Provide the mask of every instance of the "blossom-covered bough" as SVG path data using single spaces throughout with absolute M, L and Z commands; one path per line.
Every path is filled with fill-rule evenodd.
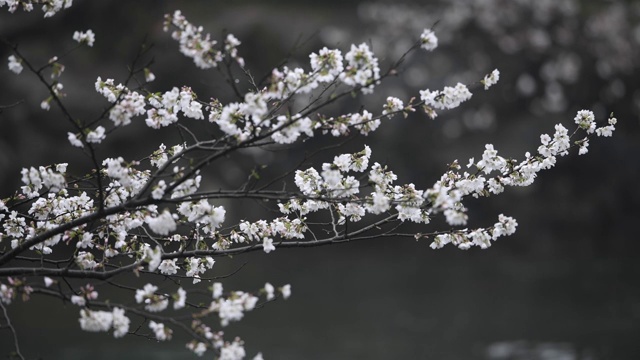
M 312 137 L 364 136 L 384 128 L 381 123 L 419 111 L 434 119 L 438 111 L 456 108 L 473 96 L 469 88 L 461 83 L 438 90 L 424 89 L 407 101 L 390 95 L 381 106 L 338 115 L 323 112 L 332 103 L 355 94 L 371 94 L 383 80 L 397 72 L 404 57 L 415 51 L 434 51 L 439 41 L 432 29 L 426 29 L 402 58 L 383 73 L 378 60 L 365 42 L 342 50 L 324 48 L 309 55 L 310 63 L 304 68 L 278 67 L 261 83 L 255 82 L 239 53 L 240 41 L 230 33 L 220 43 L 177 11 L 165 17 L 164 27 L 178 43 L 180 51 L 202 69 L 216 69 L 227 75 L 237 102 L 205 101 L 188 86 L 153 94 L 144 86 L 156 78 L 147 66 L 135 61 L 123 82 L 96 73 L 95 89 L 109 104 L 98 120 L 82 122 L 72 116 L 64 101 L 60 79 L 64 68 L 56 56 L 39 68 L 13 44 L 7 68 L 18 75 L 26 68 L 49 89 L 49 97 L 40 104 L 44 111 L 56 105 L 67 120 L 69 144 L 85 154 L 93 169 L 87 175 L 73 176 L 76 164 L 57 164 L 22 169 L 22 189 L 0 200 L 0 304 L 4 309 L 19 298 L 26 301 L 33 295 L 60 298 L 78 307 L 80 328 L 91 332 L 110 332 L 117 338 L 131 333 L 169 341 L 174 331 L 184 331 L 193 339 L 185 345 L 199 356 L 210 350 L 219 359 L 241 359 L 246 357 L 242 339 L 226 337 L 218 330 L 263 303 L 291 296 L 291 285 L 266 285 L 258 290 L 238 291 L 225 288 L 222 281 L 233 274 L 221 274 L 215 270 L 216 258 L 256 251 L 270 252 L 289 247 L 310 247 L 385 237 L 425 239 L 435 249 L 451 244 L 461 249 L 490 247 L 495 239 L 516 232 L 517 220 L 501 214 L 493 225 L 469 229 L 465 199 L 498 195 L 511 186 L 529 186 L 540 171 L 551 168 L 575 147 L 580 155 L 586 153 L 591 135 L 611 136 L 617 120 L 612 116 L 598 123 L 591 111 L 582 110 L 574 117 L 575 131 L 557 123 L 553 133 L 540 135 L 540 146 L 520 160 L 502 157 L 489 143 L 481 154 L 462 165 L 455 159 L 434 185 L 401 183 L 390 165 L 379 164 L 375 149 L 365 145 L 361 151 L 336 155 L 332 161 L 315 166 L 294 169 L 266 182 L 254 177 L 233 189 L 210 190 L 205 171 L 235 152 L 250 148 L 285 147 Z M 144 122 L 151 130 L 172 127 L 184 134 L 182 143 L 156 145 L 144 159 L 125 159 L 118 154 L 100 159 L 96 149 L 132 122 Z M 229 223 L 223 201 L 244 199 L 264 200 L 277 215 Z M 28 10 L 41 3 L 46 17 L 70 5 L 72 1 L 0 1 L 13 12 L 19 5 Z M 89 30 L 75 32 L 71 39 L 91 47 L 99 36 Z M 494 70 L 473 85 L 486 90 L 499 81 L 500 71 Z M 428 227 L 433 217 L 443 217 L 451 228 L 439 230 Z M 189 130 L 196 122 L 207 122 L 211 132 L 205 135 Z M 242 91 L 235 81 L 234 71 L 245 75 L 250 91 Z M 129 293 L 128 298 L 107 298 L 111 287 Z M 140 287 L 125 286 L 122 277 L 140 277 Z

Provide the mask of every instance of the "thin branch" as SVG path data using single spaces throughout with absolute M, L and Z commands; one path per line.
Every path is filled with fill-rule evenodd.
M 20 350 L 18 337 L 15 329 L 12 324 L 4 303 L 0 300 L 0 306 L 2 309 L 9 328 L 12 333 L 14 339 L 14 343 L 15 351 L 17 355 L 21 360 L 25 360 L 25 358 L 22 354 Z

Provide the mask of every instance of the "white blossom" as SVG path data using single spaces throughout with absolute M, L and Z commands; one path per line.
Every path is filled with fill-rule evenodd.
M 292 285 L 288 284 L 281 287 L 280 290 L 282 294 L 283 299 L 286 300 L 291 296 L 291 286 Z
M 95 41 L 95 35 L 92 30 L 91 31 L 90 29 L 85 32 L 75 31 L 73 35 L 73 40 L 74 40 L 81 44 L 86 44 L 90 47 L 92 47 Z
M 202 342 L 196 342 L 195 341 L 187 343 L 186 347 L 197 355 L 197 356 L 201 356 L 206 352 L 207 348 L 206 344 Z
M 317 53 L 311 53 L 309 57 L 312 71 L 316 74 L 316 80 L 321 83 L 325 82 L 329 82 L 333 80 L 341 74 L 344 68 L 343 65 L 343 58 L 340 50 L 334 49 L 333 51 L 325 47 Z
M 102 126 L 97 126 L 96 129 L 89 132 L 86 137 L 86 141 L 89 143 L 100 143 L 106 138 L 105 133 L 105 128 Z M 71 142 L 71 135 L 69 135 L 69 139 Z M 77 146 L 77 145 L 72 142 L 73 146 Z
M 168 328 L 162 323 L 158 323 L 152 320 L 149 323 L 149 328 L 153 331 L 157 341 L 163 341 L 170 340 L 172 336 L 172 330 Z
M 94 311 L 87 309 L 81 309 L 79 322 L 82 330 L 90 332 L 105 332 L 110 330 L 113 323 L 113 313 L 105 311 Z
M 481 82 L 484 86 L 485 91 L 486 90 L 490 88 L 490 87 L 498 82 L 500 73 L 498 69 L 494 69 L 491 73 L 485 76 L 484 78 Z
M 23 68 L 22 64 L 22 60 L 17 58 L 13 55 L 8 56 L 8 69 L 16 74 L 20 74 L 22 72 Z
M 388 117 L 392 116 L 388 114 L 396 112 L 403 110 L 404 106 L 403 101 L 395 97 L 391 97 L 387 97 L 386 102 L 383 107 L 383 111 L 382 114 L 384 115 L 388 115 Z
M 380 69 L 378 65 L 378 60 L 370 50 L 366 42 L 357 46 L 352 44 L 350 51 L 345 54 L 344 58 L 347 64 L 343 72 L 340 73 L 339 77 L 342 82 L 349 86 L 360 86 L 363 93 L 367 94 L 373 92 L 374 87 L 379 80 L 380 76 Z
M 162 260 L 162 261 L 158 267 L 158 270 L 159 268 L 161 274 L 168 275 L 172 275 L 176 274 L 178 269 L 180 269 L 180 268 L 176 263 L 177 259 L 164 259 L 166 260 Z
M 582 129 L 586 131 L 589 134 L 593 133 L 596 130 L 595 117 L 592 111 L 586 110 L 580 110 L 577 114 L 574 119 L 575 123 Z
M 217 299 L 221 297 L 223 293 L 223 287 L 222 283 L 218 282 L 214 282 L 213 285 L 213 292 L 212 297 L 215 299 Z
M 125 315 L 125 311 L 120 308 L 116 307 L 113 309 L 112 316 L 113 321 L 112 324 L 115 338 L 120 338 L 127 334 L 129 329 L 130 323 L 130 319 Z
M 464 84 L 459 83 L 454 87 L 446 87 L 441 91 L 438 90 L 434 91 L 430 91 L 429 89 L 420 91 L 420 99 L 428 106 L 435 109 L 452 109 L 458 107 L 463 102 L 469 100 L 472 96 L 472 94 Z
M 263 241 L 263 251 L 266 253 L 268 253 L 275 250 L 276 249 L 274 245 L 273 244 L 273 239 L 268 237 L 265 237 Z
M 153 232 L 159 235 L 167 235 L 171 232 L 176 231 L 177 225 L 172 215 L 168 210 L 164 210 L 162 213 L 155 217 L 149 216 L 145 217 L 145 221 Z
M 438 44 L 438 40 L 434 32 L 430 29 L 424 29 L 420 37 L 421 47 L 422 48 L 428 51 L 432 51 L 437 48 Z
M 219 360 L 243 360 L 246 354 L 244 347 L 244 343 L 238 339 L 237 339 L 230 343 L 225 343 L 220 350 L 220 355 Z
M 83 270 L 92 270 L 96 268 L 99 264 L 94 260 L 94 255 L 91 253 L 83 251 L 79 251 L 75 258 L 75 260 L 77 265 Z
M 5 304 L 10 305 L 15 295 L 15 293 L 14 288 L 1 283 L 0 284 L 0 301 Z
M 174 310 L 178 310 L 183 308 L 185 307 L 186 295 L 186 291 L 180 287 L 174 295 L 174 302 L 173 306 Z
M 266 295 L 266 299 L 269 300 L 271 300 L 275 298 L 274 291 L 275 289 L 269 282 L 265 283 L 264 290 Z

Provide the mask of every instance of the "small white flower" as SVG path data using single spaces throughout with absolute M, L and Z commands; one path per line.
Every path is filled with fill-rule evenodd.
M 89 132 L 86 137 L 86 141 L 89 143 L 101 143 L 105 138 L 105 129 L 103 126 L 99 126 L 94 130 Z
M 284 300 L 288 299 L 291 295 L 291 286 L 292 285 L 288 284 L 280 288 L 281 293 Z
M 176 264 L 177 259 L 167 259 L 162 261 L 158 267 L 158 270 L 159 268 L 161 274 L 168 275 L 172 275 L 176 274 L 179 268 Z
M 83 32 L 75 31 L 73 35 L 73 40 L 74 40 L 81 44 L 86 44 L 91 47 L 92 47 L 95 41 L 95 35 L 92 30 L 91 31 L 90 29 L 85 32 Z
M 144 221 L 148 224 L 150 229 L 154 232 L 159 235 L 167 235 L 171 232 L 176 230 L 177 225 L 171 214 L 167 209 L 164 212 L 156 217 L 147 216 Z
M 186 297 L 186 291 L 180 287 L 177 291 L 177 292 L 174 296 L 174 302 L 173 306 L 176 311 L 185 307 Z
M 580 128 L 584 130 L 589 134 L 593 133 L 596 130 L 595 117 L 592 111 L 586 110 L 580 110 L 577 114 L 574 119 L 575 123 L 579 125 Z
M 498 69 L 496 69 L 491 72 L 491 74 L 486 75 L 482 81 L 481 82 L 484 86 L 485 91 L 486 90 L 490 88 L 490 87 L 498 82 L 500 73 Z
M 271 300 L 274 299 L 275 295 L 274 294 L 275 289 L 269 282 L 265 283 L 264 290 L 266 294 L 266 298 L 267 300 Z
M 172 335 L 172 330 L 168 328 L 165 327 L 163 323 L 157 323 L 154 321 L 150 321 L 149 323 L 149 327 L 154 333 L 157 340 L 160 341 L 170 340 Z
M 8 56 L 9 63 L 8 61 L 8 69 L 16 74 L 20 74 L 22 72 L 23 68 L 22 64 L 22 60 L 17 58 L 13 55 Z
M 154 81 L 156 77 L 155 76 L 148 68 L 144 68 L 144 72 L 145 80 L 146 82 L 150 82 Z
M 41 109 L 46 111 L 50 110 L 50 98 L 43 100 L 40 105 Z
M 438 40 L 435 34 L 432 30 L 428 29 L 424 29 L 420 37 L 421 43 L 421 48 L 422 48 L 428 51 L 431 51 L 437 48 L 438 44 Z
M 215 282 L 213 285 L 213 293 L 212 295 L 214 299 L 216 299 L 220 298 L 221 295 L 222 297 L 223 291 L 223 287 L 222 283 L 218 282 Z
M 263 241 L 263 249 L 265 253 L 268 253 L 275 250 L 276 249 L 274 245 L 273 244 L 273 239 L 268 237 L 265 237 Z
M 81 329 L 90 332 L 104 332 L 108 331 L 111 327 L 113 322 L 113 315 L 111 312 L 101 311 L 92 311 L 87 309 L 83 309 L 79 312 L 81 316 L 79 320 Z
M 83 307 L 86 305 L 86 300 L 83 296 L 73 295 L 71 297 L 71 303 L 78 306 Z
M 114 338 L 118 338 L 122 337 L 127 334 L 128 330 L 129 330 L 130 320 L 125 314 L 125 310 L 115 307 L 112 313 L 113 322 L 112 323 L 114 331 Z

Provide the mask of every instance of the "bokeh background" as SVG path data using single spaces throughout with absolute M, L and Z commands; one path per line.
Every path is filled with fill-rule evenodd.
M 551 133 L 557 121 L 569 126 L 577 110 L 591 108 L 602 121 L 613 111 L 619 122 L 613 139 L 593 139 L 588 155 L 563 158 L 529 188 L 511 189 L 497 197 L 469 202 L 471 226 L 489 226 L 501 212 L 518 219 L 518 232 L 487 250 L 429 249 L 429 241 L 386 239 L 323 248 L 278 250 L 270 254 L 250 254 L 232 259 L 219 259 L 214 270 L 220 276 L 247 264 L 224 284 L 226 289 L 260 288 L 267 280 L 274 284 L 292 283 L 293 295 L 288 301 L 271 303 L 225 329 L 227 336 L 241 335 L 251 356 L 261 350 L 267 359 L 632 359 L 640 358 L 640 246 L 636 226 L 640 218 L 640 89 L 640 3 L 635 1 L 537 0 L 487 0 L 362 2 L 358 1 L 162 1 L 141 0 L 128 2 L 76 0 L 73 7 L 45 20 L 41 12 L 9 14 L 0 8 L 0 37 L 19 45 L 22 52 L 39 65 L 73 47 L 72 32 L 91 28 L 97 34 L 95 47 L 80 49 L 63 58 L 66 104 L 78 118 L 94 118 L 107 104 L 92 88 L 97 76 L 124 79 L 128 66 L 142 43 L 154 45 L 146 56 L 157 78 L 150 90 L 165 91 L 174 86 L 190 85 L 202 98 L 215 97 L 224 102 L 235 99 L 216 71 L 201 71 L 179 53 L 177 44 L 162 29 L 163 15 L 179 8 L 192 23 L 200 24 L 216 38 L 228 30 L 243 42 L 239 50 L 254 75 L 264 75 L 287 58 L 293 65 L 308 66 L 308 53 L 325 46 L 347 50 L 351 43 L 369 42 L 385 69 L 408 48 L 424 28 L 434 27 L 441 44 L 435 52 L 414 54 L 403 64 L 401 73 L 367 97 L 357 97 L 330 108 L 330 112 L 353 111 L 363 105 L 375 110 L 389 94 L 407 101 L 421 89 L 476 82 L 496 67 L 502 72 L 500 82 L 488 92 L 476 87 L 472 100 L 432 121 L 421 114 L 385 122 L 379 131 L 321 155 L 314 164 L 340 153 L 371 145 L 374 161 L 387 162 L 402 183 L 413 182 L 420 188 L 430 187 L 453 160 L 480 156 L 486 143 L 493 143 L 503 156 L 522 157 L 525 151 L 535 151 L 541 133 Z M 66 142 L 67 124 L 55 108 L 45 113 L 38 106 L 48 95 L 32 74 L 14 75 L 4 65 L 0 70 L 0 105 L 20 104 L 0 112 L 0 196 L 7 196 L 19 186 L 20 167 L 70 161 L 70 170 L 80 172 L 90 164 Z M 116 340 L 107 334 L 90 334 L 79 330 L 77 307 L 37 297 L 26 303 L 15 302 L 8 308 L 27 358 L 58 359 L 192 359 L 179 337 L 166 344 L 131 336 Z M 211 186 L 232 186 L 256 165 L 266 165 L 274 173 L 299 161 L 301 154 L 327 143 L 317 139 L 288 151 L 250 153 L 228 160 L 207 176 Z M 99 151 L 102 157 L 118 154 L 130 159 L 147 155 L 161 142 L 175 136 L 171 129 L 150 134 L 141 122 L 112 135 Z M 231 218 L 258 219 L 261 207 L 228 205 Z M 0 328 L 0 357 L 12 348 L 10 332 Z M 0 60 L 10 56 L 9 47 L 0 47 Z

